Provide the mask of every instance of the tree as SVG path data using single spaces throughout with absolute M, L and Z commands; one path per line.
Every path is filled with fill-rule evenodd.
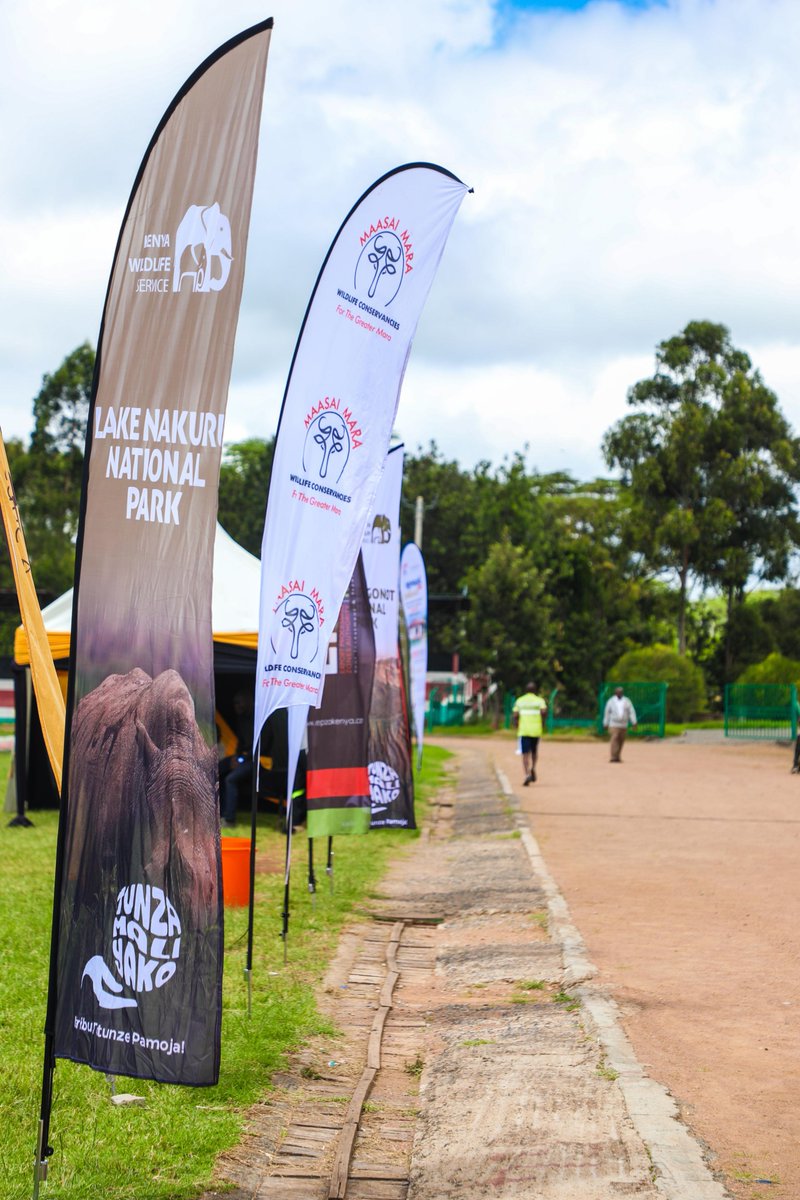
M 444 459 L 434 442 L 425 450 L 405 457 L 400 516 L 404 540 L 411 538 L 414 525 L 416 496 L 422 496 L 424 504 L 422 547 L 426 568 L 429 598 L 428 632 L 432 661 L 436 661 L 435 655 L 454 651 L 459 643 L 464 576 L 474 561 L 472 548 L 467 545 L 465 534 L 474 510 L 475 489 L 471 475 L 455 462 Z
M 72 463 L 82 464 L 96 353 L 88 342 L 84 342 L 65 358 L 53 375 L 45 375 L 39 392 L 33 402 L 34 429 L 31 438 L 30 450 L 32 454 L 62 454 Z M 76 484 L 80 487 L 81 477 L 79 473 Z
M 477 671 L 489 670 L 495 683 L 507 689 L 518 690 L 532 677 L 541 684 L 552 677 L 551 601 L 548 595 L 545 575 L 538 569 L 529 550 L 513 544 L 506 533 L 500 541 L 490 547 L 484 561 L 467 572 L 466 579 L 470 602 L 465 621 L 466 644 L 464 654 L 465 668 Z
M 67 356 L 55 372 L 44 376 L 41 389 L 33 401 L 34 426 L 27 454 L 15 484 L 37 587 L 57 595 L 72 584 L 83 472 L 85 437 L 96 355 L 89 343 L 84 343 Z
M 786 657 L 774 651 L 761 661 L 751 665 L 739 675 L 736 682 L 740 684 L 800 684 L 800 661 Z
M 11 655 L 15 632 L 20 622 L 18 609 L 12 598 L 16 587 L 11 562 L 10 553 L 0 554 L 0 589 L 9 598 L 0 613 L 0 655 Z M 27 451 L 20 439 L 11 439 L 5 443 L 11 479 L 19 499 L 19 494 L 17 481 L 24 478 L 27 464 Z M 20 507 L 20 519 L 27 534 L 27 526 L 24 514 Z M 4 545 L 6 541 L 4 535 L 0 541 L 0 545 Z M 34 574 L 34 583 L 42 589 Z
M 545 535 L 540 561 L 547 571 L 548 589 L 554 608 L 554 681 L 560 687 L 559 706 L 561 711 L 583 716 L 593 710 L 599 685 L 607 678 L 610 666 L 623 650 L 669 638 L 672 598 L 665 586 L 649 576 L 638 555 L 630 550 L 625 534 L 629 515 L 627 498 L 617 481 L 602 479 L 580 484 L 567 476 L 548 478 L 545 502 Z
M 225 529 L 238 543 L 255 556 L 260 557 L 267 500 L 274 453 L 275 440 L 253 438 L 225 447 L 220 472 L 218 518 Z
M 714 493 L 722 515 L 703 571 L 706 581 L 717 586 L 725 597 L 727 609 L 726 635 L 730 632 L 733 615 L 742 607 L 748 580 L 781 581 L 789 574 L 791 556 L 800 539 L 795 486 L 800 479 L 800 444 L 779 409 L 776 396 L 764 386 L 758 373 L 735 372 L 724 392 L 711 449 L 714 459 Z M 732 678 L 733 650 L 727 635 L 725 653 L 725 679 Z
M 603 451 L 608 465 L 619 469 L 631 496 L 631 531 L 655 571 L 674 570 L 679 584 L 678 643 L 681 654 L 686 652 L 686 612 L 689 587 L 694 580 L 710 584 L 726 592 L 730 614 L 749 578 L 783 579 L 800 532 L 793 486 L 800 478 L 800 445 L 778 407 L 777 396 L 767 388 L 746 354 L 732 346 L 726 326 L 697 320 L 656 348 L 656 375 L 631 387 L 627 402 L 640 411 L 622 419 L 604 436 Z
M 495 468 L 483 461 L 468 473 L 455 462 L 446 462 L 433 443 L 427 452 L 406 457 L 401 521 L 407 534 L 413 526 L 415 498 L 424 497 L 423 549 L 432 597 L 430 612 L 429 631 L 432 652 L 459 649 L 464 664 L 486 669 L 479 656 L 483 642 L 475 621 L 466 614 L 465 604 L 471 605 L 475 571 L 487 561 L 491 548 L 504 541 L 525 548 L 540 575 L 547 580 L 547 604 L 554 614 L 548 626 L 552 652 L 547 678 L 561 686 L 564 711 L 589 712 L 607 668 L 623 649 L 666 638 L 671 596 L 665 587 L 655 580 L 625 534 L 631 501 L 617 480 L 597 480 L 584 485 L 563 472 L 542 475 L 528 470 L 520 453 Z
M 705 686 L 702 670 L 685 656 L 680 655 L 668 646 L 656 644 L 650 647 L 630 651 L 621 657 L 611 668 L 610 677 L 621 682 L 664 682 L 668 684 L 666 704 L 667 721 L 684 722 L 706 707 Z
M 56 596 L 72 584 L 82 479 L 86 426 L 94 369 L 94 350 L 85 342 L 66 357 L 54 374 L 43 376 L 41 389 L 33 401 L 33 430 L 28 448 L 14 438 L 6 444 L 10 471 L 16 495 L 37 591 L 44 602 Z M 0 645 L 4 653 L 11 653 L 18 617 L 16 612 L 5 614 L 0 624 Z M 0 583 L 6 591 L 14 588 L 10 562 L 4 558 L 0 570 Z
M 780 591 L 750 598 L 744 608 L 755 607 L 759 612 L 763 622 L 770 631 L 774 642 L 774 646 L 781 654 L 794 659 L 800 659 L 800 594 L 795 588 L 791 587 Z

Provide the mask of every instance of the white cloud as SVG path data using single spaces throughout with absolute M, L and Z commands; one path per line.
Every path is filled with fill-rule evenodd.
M 601 434 L 625 412 L 626 387 L 652 369 L 654 345 L 696 317 L 724 322 L 776 390 L 791 421 L 800 427 L 800 299 L 796 205 L 800 176 L 795 130 L 800 126 L 800 11 L 791 0 L 679 0 L 636 11 L 602 0 L 578 12 L 525 14 L 504 28 L 501 39 L 490 0 L 413 0 L 377 8 L 365 0 L 276 0 L 248 266 L 227 427 L 228 437 L 272 434 L 299 323 L 323 256 L 345 212 L 373 179 L 401 161 L 438 160 L 476 188 L 462 206 L 416 339 L 397 424 L 409 447 L 436 439 L 447 457 L 500 460 L 528 441 L 534 465 L 588 475 L 601 470 Z M 0 417 L 5 431 L 25 433 L 39 379 L 81 340 L 96 337 L 115 238 L 136 170 L 158 119 L 183 80 L 218 43 L 265 15 L 252 0 L 95 3 L 6 0 L 0 56 L 0 235 L 6 248 L 0 303 Z

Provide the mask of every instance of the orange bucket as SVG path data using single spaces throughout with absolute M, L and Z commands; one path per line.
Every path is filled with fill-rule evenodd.
M 251 838 L 221 837 L 222 878 L 224 905 L 229 906 L 248 906 L 250 897 L 250 860 Z

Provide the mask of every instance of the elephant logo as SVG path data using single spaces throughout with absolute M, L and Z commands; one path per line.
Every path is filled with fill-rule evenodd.
M 317 656 L 319 648 L 319 614 L 316 602 L 308 594 L 298 591 L 294 591 L 285 598 L 276 611 L 279 621 L 278 631 L 270 641 L 275 654 L 285 661 L 312 663 Z
M 222 290 L 227 282 L 233 261 L 231 250 L 231 232 L 229 219 L 222 213 L 218 202 L 208 206 L 190 205 L 178 227 L 175 239 L 172 292 L 181 292 L 185 280 L 190 280 L 192 292 L 217 292 Z
M 303 469 L 308 474 L 315 474 L 318 479 L 338 483 L 341 478 L 349 458 L 351 446 L 349 431 L 346 422 L 340 414 L 333 410 L 326 410 L 318 415 L 310 424 L 306 436 L 303 452 Z
M 388 307 L 392 302 L 400 289 L 405 271 L 405 254 L 402 241 L 396 234 L 383 230 L 374 235 L 365 245 L 359 256 L 355 270 L 354 285 L 357 292 L 366 293 L 369 299 Z

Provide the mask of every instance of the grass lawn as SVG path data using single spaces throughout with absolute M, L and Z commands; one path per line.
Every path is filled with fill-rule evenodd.
M 116 1089 L 145 1096 L 146 1106 L 114 1107 L 110 1102 L 110 1085 L 102 1073 L 59 1059 L 55 1074 L 49 1177 L 40 1194 L 70 1200 L 174 1200 L 196 1196 L 210 1181 L 215 1155 L 238 1141 L 246 1108 L 268 1090 L 270 1076 L 305 1038 L 322 1033 L 334 1034 L 317 1012 L 313 992 L 336 945 L 338 933 L 355 903 L 365 900 L 382 874 L 387 861 L 418 835 L 415 831 L 378 831 L 363 837 L 335 839 L 335 892 L 331 896 L 324 870 L 325 840 L 316 841 L 318 892 L 312 899 L 306 887 L 307 841 L 304 830 L 293 839 L 292 894 L 287 966 L 283 962 L 283 943 L 280 939 L 283 873 L 256 875 L 252 1015 L 249 1019 L 243 973 L 246 951 L 247 909 L 226 908 L 221 1071 L 217 1087 L 200 1089 L 155 1084 L 133 1079 L 118 1079 Z M 33 812 L 33 828 L 9 828 L 7 815 L 0 826 L 0 1143 L 0 1195 L 9 1200 L 31 1196 L 40 1099 L 57 813 Z M 421 823 L 428 797 L 442 784 L 447 752 L 427 746 L 421 774 L 417 776 L 417 819 Z M 275 817 L 259 816 L 258 848 L 281 862 L 284 842 Z M 4 794 L 9 755 L 0 753 L 0 795 Z

